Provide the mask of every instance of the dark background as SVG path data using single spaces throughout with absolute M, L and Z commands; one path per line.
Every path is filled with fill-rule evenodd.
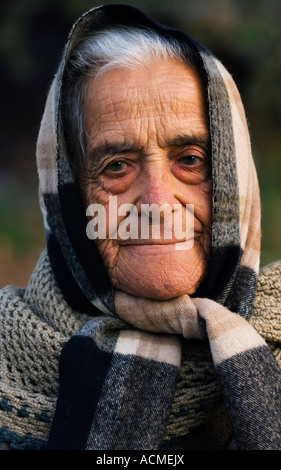
M 45 243 L 42 220 L 37 197 L 37 172 L 35 162 L 35 145 L 48 89 L 61 56 L 62 50 L 73 22 L 85 11 L 102 3 L 88 0 L 1 0 L 0 5 L 0 101 L 1 105 L 0 124 L 0 287 L 8 283 L 25 285 L 37 258 Z M 138 7 L 158 21 L 181 29 L 190 34 L 210 48 L 231 72 L 240 90 L 250 127 L 254 157 L 256 162 L 260 184 L 262 204 L 262 265 L 281 258 L 281 131 L 281 0 L 133 0 L 127 3 Z

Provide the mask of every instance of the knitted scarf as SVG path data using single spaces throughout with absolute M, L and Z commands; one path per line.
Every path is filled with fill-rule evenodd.
M 17 335 L 21 345 L 30 343 L 29 331 L 36 331 L 32 352 L 21 356 L 16 349 L 12 352 L 9 337 L 1 341 L 13 356 L 13 374 L 7 361 L 1 360 L 2 394 L 2 409 L 5 417 L 15 415 L 22 428 L 12 429 L 12 421 L 2 421 L 2 436 L 15 446 L 45 446 L 49 449 L 161 449 L 173 442 L 171 421 L 176 417 L 175 406 L 179 378 L 186 359 L 186 345 L 196 351 L 202 347 L 205 364 L 209 361 L 206 350 L 211 356 L 215 374 L 213 392 L 203 394 L 201 405 L 206 417 L 220 393 L 224 400 L 235 440 L 239 449 L 281 449 L 280 393 L 281 373 L 273 353 L 259 333 L 249 323 L 257 284 L 260 246 L 260 210 L 258 186 L 244 111 L 237 89 L 231 77 L 220 62 L 202 46 L 186 35 L 155 23 L 136 9 L 122 5 L 107 5 L 88 12 L 79 19 L 71 31 L 61 63 L 50 90 L 38 137 L 37 153 L 41 206 L 44 218 L 48 255 L 60 303 L 68 318 L 60 314 L 60 310 L 49 312 L 50 299 L 42 304 L 44 298 L 40 288 L 33 296 L 38 303 L 26 309 L 22 303 L 23 292 L 19 290 L 13 292 L 15 312 L 19 303 L 24 313 L 12 335 Z M 169 301 L 156 301 L 134 298 L 122 292 L 114 291 L 93 241 L 87 238 L 85 209 L 71 169 L 62 124 L 62 99 L 65 65 L 81 35 L 117 24 L 155 28 L 167 37 L 177 36 L 186 42 L 199 58 L 206 77 L 212 154 L 213 208 L 211 260 L 205 282 L 192 298 L 186 295 Z M 59 379 L 41 389 L 41 375 L 50 374 L 49 343 L 59 364 Z M 49 437 L 45 430 L 35 436 L 32 425 L 24 425 L 24 416 L 29 424 L 31 411 L 33 423 L 48 421 Z M 184 412 L 178 416 L 188 421 L 188 411 L 195 412 L 200 423 L 199 407 L 194 406 L 187 392 Z M 35 368 L 32 358 L 38 358 L 39 353 L 41 359 Z M 10 298 L 6 304 L 6 311 L 12 306 Z M 188 424 L 184 432 L 189 432 L 193 425 Z M 208 379 L 201 374 L 201 383 Z M 49 335 L 49 321 L 52 331 Z
M 59 392 L 59 361 L 61 350 L 67 342 L 80 328 L 89 324 L 93 318 L 91 314 L 81 314 L 71 309 L 65 300 L 55 279 L 46 249 L 39 259 L 26 289 L 19 288 L 15 286 L 8 286 L 0 291 L 1 319 L 0 329 L 1 349 L 0 411 L 1 421 L 0 441 L 9 443 L 12 448 L 21 449 L 44 449 L 47 442 Z M 212 362 L 208 346 L 202 342 L 187 342 L 182 344 L 182 362 L 164 439 L 166 444 L 176 437 L 183 436 L 204 422 L 206 418 L 219 410 L 222 402 L 220 388 Z M 107 325 L 110 332 L 110 325 L 124 328 L 128 326 L 122 320 L 112 319 L 112 325 L 107 318 Z M 168 345 L 173 343 L 168 335 L 167 340 Z M 109 332 L 104 338 L 109 338 Z M 229 440 L 228 433 L 225 440 Z
M 12 449 L 44 449 L 50 432 L 59 390 L 59 361 L 61 350 L 68 340 L 91 319 L 91 315 L 74 312 L 66 302 L 54 278 L 54 274 L 46 250 L 40 257 L 26 289 L 8 286 L 0 291 L 0 305 L 1 309 L 0 324 L 1 364 L 0 399 L 0 441 L 8 443 Z M 200 427 L 200 448 L 223 449 L 229 442 L 231 435 L 229 423 L 225 416 L 220 386 L 211 358 L 208 345 L 201 341 L 182 340 L 182 357 L 173 400 L 163 442 L 163 448 L 174 448 L 175 443 L 187 436 L 192 449 L 199 447 L 190 436 Z M 253 311 L 250 322 L 267 341 L 281 368 L 281 330 L 280 326 L 281 278 L 281 261 L 263 269 L 259 278 Z

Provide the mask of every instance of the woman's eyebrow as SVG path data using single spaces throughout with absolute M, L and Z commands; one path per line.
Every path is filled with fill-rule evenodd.
M 167 141 L 168 146 L 175 147 L 182 147 L 188 145 L 196 145 L 200 146 L 204 148 L 204 150 L 209 151 L 211 146 L 210 137 L 208 133 L 200 133 L 196 134 L 182 134 L 175 137 Z
M 143 150 L 143 147 L 142 147 L 136 143 L 123 141 L 125 142 L 108 142 L 96 145 L 91 149 L 89 153 L 89 157 L 90 161 L 102 161 L 104 158 L 130 152 L 139 152 Z M 205 151 L 210 151 L 210 139 L 208 134 L 204 133 L 199 133 L 197 134 L 181 134 L 174 137 L 166 142 L 167 147 L 182 147 L 188 145 L 197 145 L 203 147 Z
M 115 142 L 100 144 L 92 148 L 89 155 L 90 160 L 100 161 L 104 159 L 105 157 L 118 155 L 129 152 L 136 152 L 141 150 L 140 147 L 135 144 L 128 142 L 121 142 L 123 143 Z

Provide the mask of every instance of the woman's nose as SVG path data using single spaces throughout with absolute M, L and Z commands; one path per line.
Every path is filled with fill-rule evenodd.
M 176 201 L 174 196 L 175 190 L 173 179 L 169 173 L 169 170 L 160 162 L 156 163 L 150 165 L 150 167 L 145 170 L 140 183 L 140 196 L 138 200 L 138 204 L 144 204 L 162 206 L 163 204 L 167 204 L 172 206 Z

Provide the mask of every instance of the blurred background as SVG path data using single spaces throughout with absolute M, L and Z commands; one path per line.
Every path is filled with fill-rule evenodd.
M 11 283 L 25 287 L 38 256 L 45 245 L 42 220 L 37 197 L 37 173 L 35 161 L 35 145 L 48 89 L 61 56 L 62 50 L 73 22 L 85 11 L 93 7 L 114 2 L 85 0 L 0 0 L 0 147 L 0 287 Z M 212 50 L 231 72 L 240 90 L 250 127 L 254 158 L 256 162 L 260 184 L 262 204 L 262 250 L 261 265 L 281 258 L 281 40 L 281 0 L 134 0 L 122 2 L 117 3 L 128 3 L 141 9 L 158 21 L 181 29 L 193 36 Z

